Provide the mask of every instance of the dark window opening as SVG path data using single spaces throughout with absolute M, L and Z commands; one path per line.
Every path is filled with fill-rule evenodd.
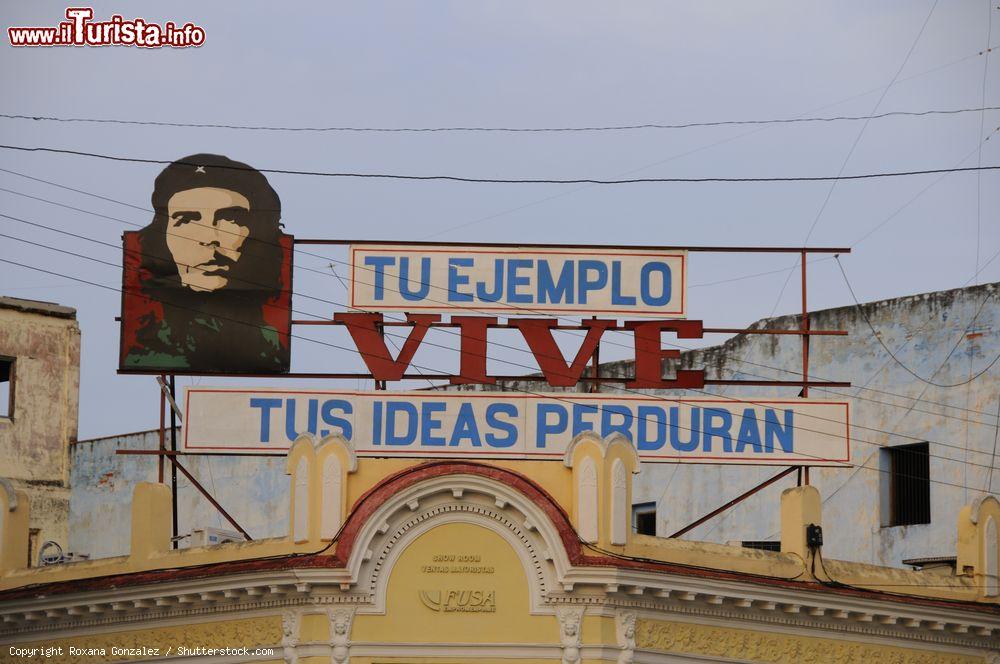
M 14 375 L 14 360 L 11 358 L 6 358 L 0 357 L 0 417 L 7 418 L 12 418 L 14 407 L 14 391 L 13 387 Z
M 928 442 L 909 445 L 886 448 L 889 459 L 889 497 L 890 503 L 889 526 L 895 526 L 931 523 L 930 505 L 929 448 Z
M 650 502 L 648 503 L 642 503 L 633 505 L 632 510 L 632 523 L 633 531 L 639 534 L 656 536 L 656 503 Z
M 780 552 L 781 548 L 781 544 L 780 541 L 768 540 L 762 540 L 756 541 L 750 540 L 752 541 L 742 541 L 741 543 L 742 547 L 746 548 L 770 551 Z

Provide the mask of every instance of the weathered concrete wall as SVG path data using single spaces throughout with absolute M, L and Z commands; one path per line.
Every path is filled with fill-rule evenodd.
M 930 382 L 956 387 L 938 387 L 919 380 L 889 356 L 855 306 L 810 313 L 813 329 L 848 329 L 849 337 L 815 337 L 811 342 L 810 369 L 813 378 L 852 382 L 852 389 L 811 390 L 810 398 L 851 397 L 852 468 L 811 470 L 811 481 L 823 495 L 824 549 L 831 558 L 900 566 L 902 559 L 954 555 L 956 543 L 955 519 L 960 508 L 982 494 L 1000 490 L 1000 470 L 992 473 L 992 490 L 987 485 L 994 454 L 1000 403 L 1000 370 L 996 367 L 967 383 L 1000 354 L 999 284 L 921 295 L 863 305 L 863 310 L 883 341 L 909 370 Z M 657 533 L 665 537 L 777 472 L 775 468 L 646 465 L 636 483 L 635 502 L 657 502 Z M 684 367 L 707 367 L 709 377 L 792 379 L 802 370 L 799 338 L 745 335 L 733 338 L 721 346 L 683 354 Z M 888 476 L 884 446 L 901 445 L 929 441 L 931 485 L 931 524 L 884 527 Z M 795 483 L 794 474 L 684 536 L 688 539 L 718 541 L 775 539 L 779 532 L 778 499 L 781 491 Z M 797 395 L 797 389 L 740 388 L 720 391 L 729 396 Z M 798 328 L 798 316 L 757 323 L 782 328 Z M 631 372 L 627 362 L 601 371 Z
M 157 482 L 158 476 L 156 456 L 117 455 L 117 449 L 158 449 L 159 431 L 148 431 L 79 442 L 71 447 L 71 530 L 68 544 L 71 551 L 99 558 L 128 554 L 132 492 L 137 482 Z M 289 479 L 284 473 L 284 457 L 189 457 L 183 457 L 183 465 L 255 539 L 280 536 L 288 533 L 289 497 Z M 212 505 L 178 471 L 178 532 L 183 536 L 194 529 L 208 527 L 235 530 Z M 170 462 L 165 465 L 165 482 L 170 483 Z
M 848 337 L 814 337 L 811 342 L 810 378 L 852 382 L 852 389 L 811 389 L 810 398 L 850 398 L 853 469 L 811 469 L 811 481 L 823 495 L 825 551 L 832 558 L 899 567 L 904 559 L 955 555 L 957 511 L 980 495 L 1000 492 L 1000 469 L 992 472 L 992 491 L 987 485 L 990 466 L 996 464 L 995 448 L 1000 404 L 1000 363 L 970 382 L 1000 354 L 1000 283 L 863 304 L 864 316 L 853 306 L 809 313 L 812 329 L 847 329 Z M 633 490 L 633 503 L 657 503 L 657 535 L 666 537 L 782 470 L 778 467 L 645 464 Z M 680 368 L 705 369 L 707 379 L 801 380 L 802 362 L 800 337 L 783 335 L 737 335 L 720 345 L 682 353 Z M 925 442 L 929 443 L 931 486 L 931 524 L 883 527 L 888 473 L 882 447 Z M 777 539 L 780 531 L 778 505 L 781 491 L 796 483 L 794 473 L 685 535 L 685 539 L 717 542 Z M 796 397 L 800 388 L 733 387 L 702 391 L 646 391 L 665 395 L 694 397 L 715 394 L 745 398 Z M 755 322 L 754 328 L 799 329 L 800 316 L 787 316 Z M 602 376 L 631 376 L 632 361 L 601 364 Z M 865 316 L 899 361 L 917 375 L 944 388 L 922 382 L 893 360 L 874 336 Z M 507 382 L 487 389 L 538 390 L 538 383 Z M 464 386 L 460 389 L 482 390 L 483 386 Z M 610 384 L 604 391 L 617 392 Z M 618 343 L 632 342 L 623 336 Z
M 848 329 L 849 337 L 817 337 L 812 341 L 811 374 L 814 378 L 853 382 L 855 388 L 811 392 L 811 398 L 852 398 L 852 462 L 862 468 L 812 469 L 811 480 L 823 496 L 825 551 L 830 558 L 897 566 L 906 558 L 954 555 L 956 543 L 955 523 L 959 509 L 985 491 L 997 428 L 1000 366 L 959 387 L 935 387 L 919 381 L 888 356 L 854 306 L 811 313 L 813 329 Z M 965 382 L 1000 354 L 999 285 L 994 284 L 866 304 L 863 309 L 884 341 L 907 367 L 922 377 L 943 385 Z M 79 443 L 73 447 L 73 550 L 99 555 L 113 555 L 127 550 L 128 503 L 134 481 L 155 479 L 156 462 L 152 457 L 114 456 L 117 447 L 157 447 L 156 434 L 148 433 Z M 667 536 L 780 470 L 774 467 L 645 464 L 633 489 L 633 503 L 657 502 L 657 534 Z M 188 457 L 185 462 L 204 485 L 215 490 L 221 502 L 256 537 L 287 533 L 288 482 L 280 459 Z M 796 379 L 802 370 L 799 338 L 748 335 L 735 337 L 720 345 L 683 354 L 681 364 L 687 368 L 705 367 L 709 378 Z M 881 493 L 885 480 L 879 446 L 907 444 L 930 441 L 931 467 L 931 524 L 883 528 Z M 778 539 L 780 492 L 795 483 L 794 474 L 686 535 L 685 539 L 718 541 Z M 209 504 L 181 482 L 181 534 L 202 525 L 225 526 Z M 754 398 L 796 396 L 798 389 L 733 388 L 714 391 L 728 396 Z M 799 318 L 791 316 L 757 322 L 757 326 L 798 328 Z M 632 373 L 630 362 L 602 364 L 602 375 Z M 1000 490 L 1000 471 L 992 473 L 993 492 Z M 531 383 L 511 386 L 537 392 L 538 383 Z M 114 533 L 100 530 L 103 523 L 117 523 Z M 701 396 L 695 392 L 678 392 L 678 396 Z
M 13 382 L 11 386 L 14 407 L 9 418 L 0 417 L 0 475 L 11 479 L 15 486 L 27 491 L 32 505 L 30 528 L 39 530 L 33 538 L 35 545 L 50 539 L 66 546 L 69 494 L 68 484 L 68 447 L 77 437 L 80 348 L 80 333 L 74 309 L 53 304 L 0 296 L 0 356 L 15 357 Z

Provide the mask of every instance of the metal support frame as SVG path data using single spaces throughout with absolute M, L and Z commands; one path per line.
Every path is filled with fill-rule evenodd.
M 803 368 L 802 375 L 803 381 L 802 398 L 809 398 L 809 373 L 810 329 L 807 300 L 807 253 L 803 250 L 801 254 L 801 297 L 802 311 L 800 325 L 802 344 L 802 358 Z M 804 468 L 804 484 L 809 486 L 809 467 L 807 464 Z
M 800 397 L 809 398 L 809 387 L 851 387 L 851 382 L 809 381 L 810 336 L 845 336 L 846 330 L 813 330 L 810 326 L 807 295 L 807 257 L 813 253 L 849 253 L 851 248 L 803 247 L 723 247 L 711 246 L 687 247 L 600 245 L 600 248 L 617 249 L 684 250 L 691 252 L 734 253 L 798 253 L 801 261 L 801 318 L 798 330 L 730 328 L 703 328 L 704 333 L 799 335 L 802 343 L 802 381 L 753 381 L 706 379 L 705 385 L 794 386 L 802 387 Z M 177 456 L 272 456 L 249 453 L 243 454 L 202 454 L 178 452 L 176 440 L 176 422 L 182 416 L 175 399 L 175 375 L 203 375 L 186 372 L 175 372 L 169 376 L 169 388 L 164 375 L 156 376 L 160 387 L 160 425 L 158 450 L 117 450 L 118 454 L 158 456 L 158 477 L 162 484 L 164 477 L 164 458 L 171 462 L 174 546 L 177 547 L 177 470 L 181 471 L 196 489 L 248 540 L 253 539 L 191 474 L 178 460 Z M 791 473 L 797 472 L 797 485 L 810 485 L 810 468 L 807 464 L 791 466 L 674 533 L 672 539 L 681 536 Z M 589 392 L 599 392 L 601 383 L 624 383 L 632 379 L 600 376 L 599 344 L 591 358 L 593 369 L 590 376 L 581 376 L 581 382 L 589 385 Z M 295 245 L 399 244 L 393 241 L 305 239 L 293 239 Z M 285 373 L 283 377 L 334 379 L 371 378 L 370 374 L 356 373 Z M 511 248 L 521 246 L 510 243 L 415 242 L 405 244 L 461 247 L 476 246 Z M 167 401 L 170 406 L 171 434 L 171 450 L 166 450 L 164 409 Z M 339 325 L 340 321 L 326 320 L 292 320 L 293 325 Z M 572 249 L 593 248 L 598 245 L 549 244 L 536 246 L 555 249 Z M 403 379 L 450 379 L 451 375 L 404 374 Z M 524 381 L 545 381 L 542 376 L 497 376 L 501 379 Z M 385 321 L 379 325 L 379 332 L 385 337 L 384 327 L 407 326 L 407 321 Z M 585 329 L 583 325 L 557 325 L 553 329 Z M 436 322 L 431 327 L 459 327 L 451 322 Z M 375 390 L 387 390 L 386 382 L 376 380 Z M 247 374 L 246 377 L 274 377 L 274 374 Z M 489 327 L 510 328 L 510 324 L 497 324 Z M 156 373 L 136 371 L 118 373 Z M 621 329 L 615 326 L 608 330 Z
M 750 489 L 739 496 L 670 535 L 670 538 L 678 538 L 702 524 L 770 485 L 800 468 L 799 466 L 790 466 L 777 474 Z
M 774 330 L 761 330 L 760 333 L 773 334 L 793 334 L 801 336 L 802 350 L 802 381 L 770 381 L 771 385 L 789 385 L 795 383 L 802 387 L 800 397 L 809 398 L 809 386 L 849 387 L 851 383 L 813 382 L 809 380 L 810 337 L 821 335 L 847 335 L 846 331 L 840 330 L 825 331 L 811 330 L 808 310 L 807 287 L 807 261 L 809 250 L 803 248 L 800 252 L 801 294 L 801 316 L 799 329 L 782 331 Z M 712 518 L 734 506 L 769 485 L 796 470 L 796 486 L 808 486 L 810 482 L 810 466 L 804 465 L 792 466 L 735 498 L 724 505 L 676 532 L 671 537 L 679 537 Z M 727 381 L 714 381 L 706 380 L 704 384 L 735 384 Z M 755 385 L 768 384 L 768 381 L 749 381 L 742 384 Z
M 160 484 L 164 479 L 164 459 L 169 460 L 171 464 L 172 522 L 172 545 L 174 549 L 178 548 L 179 541 L 178 524 L 177 473 L 178 469 L 187 479 L 234 528 L 244 536 L 247 541 L 252 541 L 252 537 L 191 473 L 182 465 L 177 457 L 186 453 L 178 451 L 176 435 L 177 422 L 182 419 L 182 413 L 176 401 L 176 387 L 174 374 L 167 376 L 160 374 L 155 378 L 159 387 L 160 411 L 159 445 L 157 450 L 134 450 L 120 449 L 115 451 L 118 455 L 156 455 L 158 459 L 158 475 Z M 165 418 L 164 408 L 168 402 L 170 407 L 170 433 L 171 445 L 169 450 L 166 449 Z

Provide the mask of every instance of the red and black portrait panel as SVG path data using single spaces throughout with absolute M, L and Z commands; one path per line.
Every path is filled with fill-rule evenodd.
M 124 233 L 123 307 L 120 371 L 196 372 L 209 374 L 282 373 L 289 371 L 290 353 L 292 237 L 280 231 L 280 199 L 263 174 L 249 166 L 218 155 L 200 154 L 179 159 L 165 168 L 155 180 L 152 202 L 154 213 L 152 222 L 141 230 Z

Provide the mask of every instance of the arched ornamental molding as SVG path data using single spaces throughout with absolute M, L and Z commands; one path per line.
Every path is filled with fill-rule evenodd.
M 973 576 L 976 580 L 982 597 L 991 599 L 1000 595 L 1000 541 L 998 526 L 1000 522 L 1000 500 L 994 495 L 985 495 L 979 497 L 960 511 L 958 522 L 958 538 L 956 565 L 957 573 Z
M 409 544 L 435 527 L 450 523 L 467 523 L 487 528 L 507 541 L 519 557 L 529 584 L 532 613 L 553 613 L 543 599 L 550 593 L 564 589 L 566 573 L 581 554 L 579 540 L 566 515 L 544 490 L 519 474 L 500 468 L 473 463 L 441 462 L 418 466 L 393 476 L 361 497 L 355 504 L 338 541 L 335 557 L 348 572 L 341 588 L 368 597 L 371 604 L 358 612 L 384 613 L 388 581 L 394 564 Z
M 575 437 L 564 453 L 563 464 L 573 472 L 573 494 L 572 517 L 582 541 L 588 543 L 599 543 L 623 546 L 627 542 L 631 519 L 631 487 L 630 474 L 638 474 L 641 469 L 641 462 L 635 447 L 622 434 L 616 434 L 606 439 L 591 431 L 584 431 Z
M 347 474 L 357 471 L 357 457 L 352 445 L 340 435 L 330 435 L 320 439 L 306 433 L 299 436 L 289 451 L 286 462 L 286 474 L 291 475 L 291 512 L 290 519 L 292 540 L 297 543 L 320 540 L 329 541 L 334 539 L 342 524 L 346 513 L 346 502 Z

